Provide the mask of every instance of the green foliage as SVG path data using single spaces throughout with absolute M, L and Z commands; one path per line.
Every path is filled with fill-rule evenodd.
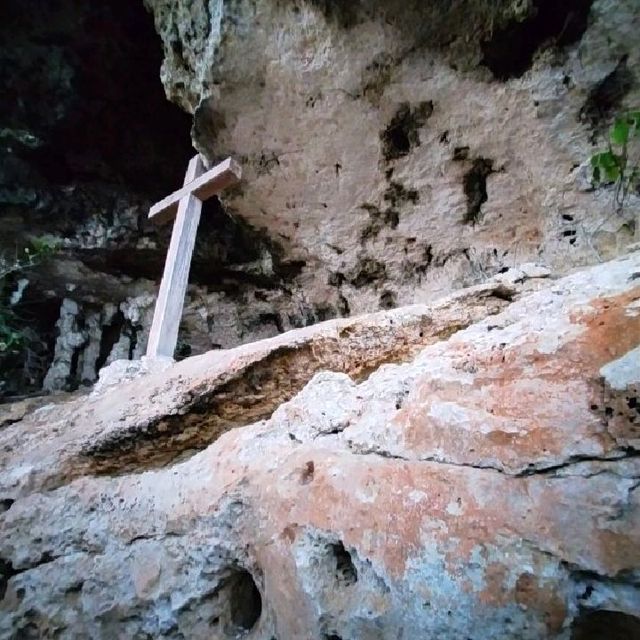
M 27 336 L 19 318 L 12 307 L 11 301 L 6 299 L 6 283 L 8 276 L 20 273 L 40 263 L 54 253 L 58 248 L 56 243 L 47 238 L 33 238 L 28 246 L 9 257 L 0 254 L 0 361 L 6 356 L 19 354 L 24 347 Z
M 5 307 L 0 307 L 0 354 L 18 353 L 23 344 L 24 336 L 22 332 L 16 328 L 17 319 L 15 314 L 9 309 Z
M 617 118 L 610 130 L 608 149 L 591 156 L 591 163 L 594 186 L 609 184 L 615 184 L 613 207 L 618 214 L 623 208 L 629 192 L 640 188 L 640 159 L 638 155 L 640 148 L 640 110 L 635 110 Z

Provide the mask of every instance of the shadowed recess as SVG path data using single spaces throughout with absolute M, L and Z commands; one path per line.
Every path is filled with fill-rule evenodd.
M 478 158 L 473 161 L 472 167 L 465 174 L 463 180 L 463 186 L 467 201 L 467 210 L 463 220 L 464 224 L 470 224 L 475 225 L 480 219 L 482 211 L 482 206 L 488 199 L 486 178 L 494 172 L 492 159 Z
M 229 580 L 227 587 L 229 591 L 230 615 L 230 622 L 226 630 L 227 633 L 232 633 L 234 638 L 239 634 L 243 634 L 251 630 L 256 624 L 262 612 L 262 601 L 260 593 L 252 576 L 247 570 L 236 570 Z
M 513 19 L 501 28 L 495 29 L 492 36 L 481 44 L 483 55 L 482 64 L 489 68 L 496 78 L 503 81 L 520 77 L 531 67 L 536 54 L 541 49 L 552 47 L 562 48 L 580 40 L 588 25 L 588 17 L 593 0 L 534 0 L 529 16 L 523 20 Z
M 640 617 L 614 611 L 598 610 L 594 611 L 583 611 L 574 622 L 572 628 L 571 640 L 640 640 Z
M 628 65 L 628 56 L 624 55 L 620 59 L 614 69 L 592 88 L 578 115 L 578 120 L 593 129 L 592 142 L 596 139 L 598 134 L 605 128 L 607 122 L 619 108 L 624 98 L 633 86 L 634 76 Z
M 185 165 L 192 151 L 189 135 L 191 118 L 166 100 L 159 75 L 162 58 L 161 42 L 154 29 L 153 20 L 141 2 L 114 2 L 106 0 L 62 0 L 44 3 L 33 0 L 3 0 L 0 15 L 0 82 L 4 97 L 0 103 L 0 129 L 19 132 L 11 138 L 13 151 L 50 183 L 61 184 L 82 181 L 98 181 L 122 184 L 133 191 L 149 193 L 152 197 L 163 195 L 168 185 L 181 183 Z

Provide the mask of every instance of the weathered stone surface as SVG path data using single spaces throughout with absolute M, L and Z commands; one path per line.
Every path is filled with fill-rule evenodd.
M 242 162 L 245 179 L 240 189 L 224 198 L 225 208 L 282 242 L 288 257 L 304 263 L 299 279 L 310 302 L 326 302 L 337 309 L 343 299 L 353 314 L 424 301 L 458 287 L 482 281 L 503 268 L 537 260 L 557 271 L 615 256 L 633 236 L 634 219 L 640 212 L 640 199 L 632 196 L 622 217 L 610 213 L 611 191 L 593 190 L 588 179 L 588 160 L 596 146 L 606 146 L 608 124 L 615 114 L 638 104 L 640 89 L 631 69 L 638 67 L 640 19 L 636 1 L 512 2 L 357 0 L 345 4 L 331 0 L 201 0 L 194 2 L 147 0 L 166 48 L 162 76 L 168 96 L 194 115 L 193 141 L 211 161 L 231 153 Z
M 193 358 L 62 408 L 45 408 L 2 430 L 0 545 L 4 583 L 0 632 L 3 637 L 122 637 L 299 639 L 500 638 L 517 640 L 587 638 L 603 627 L 637 638 L 640 606 L 640 459 L 637 454 L 640 323 L 640 252 L 552 282 L 510 304 L 505 284 L 466 290 L 431 307 L 411 307 L 351 320 L 331 321 L 256 344 Z
M 105 305 L 126 306 L 131 299 L 156 295 L 169 232 L 144 224 L 150 198 L 178 187 L 189 155 L 189 118 L 164 102 L 157 76 L 161 53 L 152 26 L 153 19 L 165 45 L 162 78 L 168 97 L 193 115 L 193 139 L 211 162 L 229 152 L 242 162 L 247 181 L 203 214 L 176 357 L 229 348 L 331 318 L 426 302 L 457 288 L 483 282 L 503 269 L 534 261 L 554 272 L 612 257 L 633 235 L 640 204 L 633 194 L 622 216 L 610 212 L 611 188 L 592 190 L 587 158 L 606 142 L 606 128 L 617 112 L 638 106 L 638 0 L 500 0 L 480 2 L 473 0 L 239 0 L 147 0 L 152 16 L 137 2 L 122 8 L 65 0 L 42 8 L 33 0 L 6 0 L 0 76 L 10 97 L 0 105 L 0 213 L 6 233 L 0 240 L 0 251 L 12 251 L 36 234 L 59 239 L 64 251 L 41 272 L 29 272 L 23 311 L 35 310 L 40 322 L 29 320 L 44 352 L 24 380 L 19 380 L 24 363 L 18 361 L 4 377 L 4 394 L 37 389 L 53 363 L 47 386 L 71 388 L 96 380 L 100 366 L 117 359 L 138 356 L 146 341 L 151 317 L 143 313 L 139 322 L 98 322 Z M 52 351 L 62 299 L 78 304 L 77 324 L 86 324 L 86 338 L 80 346 Z
M 167 370 L 165 360 L 145 359 L 139 363 L 116 362 L 105 371 L 105 376 L 87 402 L 83 399 L 58 411 L 52 406 L 38 412 L 15 428 L 0 434 L 0 447 L 4 443 L 22 459 L 19 465 L 13 457 L 8 460 L 17 490 L 53 487 L 83 473 L 108 473 L 154 467 L 172 460 L 186 451 L 203 448 L 227 430 L 268 416 L 281 404 L 300 391 L 316 372 L 326 369 L 343 372 L 361 380 L 383 363 L 405 360 L 424 347 L 503 309 L 517 290 L 498 283 L 490 283 L 460 292 L 431 305 L 418 305 L 362 318 L 334 320 L 227 351 L 215 351 L 185 360 Z M 128 386 L 115 386 L 108 381 L 112 372 L 117 379 L 136 379 Z

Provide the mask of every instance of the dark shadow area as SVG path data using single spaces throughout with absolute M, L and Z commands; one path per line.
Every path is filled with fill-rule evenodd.
M 628 55 L 623 55 L 616 66 L 605 78 L 592 88 L 579 113 L 578 120 L 591 128 L 593 132 L 592 141 L 594 144 L 598 135 L 606 128 L 609 120 L 619 109 L 624 98 L 633 86 L 634 76 L 627 63 Z
M 326 18 L 328 22 L 332 22 L 344 29 L 349 29 L 355 26 L 359 21 L 362 10 L 359 0 L 308 0 L 310 4 L 317 8 Z
M 153 20 L 141 0 L 3 0 L 0 5 L 0 222 L 3 232 L 0 242 L 0 256 L 20 255 L 34 237 L 53 237 L 59 245 L 45 265 L 13 273 L 4 281 L 0 307 L 6 309 L 20 277 L 30 280 L 23 299 L 10 312 L 11 329 L 23 334 L 18 348 L 0 355 L 0 399 L 40 391 L 45 373 L 52 362 L 61 297 L 68 296 L 82 304 L 118 303 L 124 298 L 113 295 L 106 278 L 96 286 L 97 294 L 82 298 L 80 290 L 57 277 L 56 265 L 85 251 L 77 246 L 108 247 L 87 252 L 114 254 L 102 258 L 115 273 L 137 272 L 147 256 L 134 248 L 143 230 L 138 211 L 144 211 L 149 200 L 158 198 L 181 185 L 187 161 L 193 154 L 190 138 L 191 117 L 166 100 L 160 78 L 162 43 L 154 29 Z M 117 336 L 115 332 L 104 337 L 100 361 L 105 360 L 107 347 Z M 110 242 L 93 241 L 90 235 L 106 233 L 114 233 Z M 78 353 L 71 363 L 72 374 L 77 374 Z M 158 253 L 154 273 L 161 272 L 161 259 Z M 96 284 L 104 273 L 98 269 L 93 275 Z M 134 213 L 122 216 L 130 208 Z
M 254 579 L 247 570 L 236 570 L 225 586 L 228 590 L 230 610 L 230 626 L 225 631 L 234 635 L 246 633 L 254 627 L 258 621 L 262 612 L 262 599 Z
M 588 26 L 588 17 L 593 0 L 534 0 L 532 13 L 524 21 L 512 20 L 502 27 L 495 29 L 491 38 L 481 43 L 483 57 L 482 64 L 489 68 L 496 78 L 503 81 L 522 76 L 531 66 L 537 52 L 544 48 L 554 47 L 561 48 L 579 41 Z
M 401 104 L 387 127 L 380 135 L 383 146 L 383 155 L 386 163 L 407 155 L 416 147 L 420 145 L 419 129 L 424 126 L 426 122 L 433 112 L 434 106 L 432 100 L 420 103 L 414 107 L 405 102 Z
M 583 611 L 575 620 L 572 626 L 571 640 L 640 640 L 640 617 L 638 617 L 615 611 L 597 610 L 595 611 Z
M 29 394 L 41 388 L 44 377 L 50 365 L 57 335 L 56 323 L 59 317 L 62 300 L 56 297 L 44 296 L 28 286 L 23 296 L 18 304 L 2 311 L 5 317 L 10 314 L 9 322 L 23 329 L 22 343 L 17 351 L 8 350 L 0 354 L 0 403 L 4 397 L 19 394 Z M 8 295 L 5 290 L 4 297 Z
M 15 575 L 19 572 L 14 569 L 11 561 L 7 561 L 0 557 L 0 600 L 2 600 L 5 596 L 9 579 Z
M 349 586 L 356 583 L 358 579 L 357 571 L 350 554 L 345 548 L 343 543 L 339 541 L 340 542 L 329 545 L 330 552 L 336 563 L 335 574 L 336 580 L 340 585 Z
M 191 264 L 189 283 L 208 287 L 212 290 L 237 291 L 238 285 L 247 284 L 272 289 L 295 278 L 305 266 L 305 262 L 286 260 L 284 247 L 272 239 L 267 232 L 253 227 L 240 218 L 228 213 L 217 196 L 204 202 Z M 81 250 L 76 252 L 77 258 L 94 270 L 117 276 L 127 276 L 134 279 L 143 278 L 158 282 L 162 276 L 172 225 L 156 226 L 152 223 L 145 223 L 147 235 L 156 239 L 156 247 L 140 249 L 125 246 L 119 247 Z
M 105 364 L 114 346 L 120 338 L 122 333 L 125 320 L 123 313 L 119 310 L 114 316 L 109 324 L 103 327 L 100 343 L 99 354 L 95 364 L 96 375 Z
M 170 187 L 180 185 L 186 163 L 192 152 L 189 134 L 191 118 L 166 100 L 159 76 L 162 54 L 161 42 L 154 29 L 152 16 L 146 12 L 142 2 L 123 0 L 54 0 L 44 3 L 33 0 L 4 0 L 0 9 L 0 82 L 4 94 L 0 106 L 0 125 L 11 132 L 11 152 L 33 167 L 45 181 L 57 184 L 85 181 L 98 181 L 125 185 L 128 190 L 147 193 L 153 197 L 161 195 Z
M 473 160 L 472 166 L 465 174 L 463 180 L 463 186 L 467 201 L 467 210 L 462 223 L 475 225 L 480 220 L 482 206 L 488 199 L 486 180 L 488 176 L 495 172 L 492 159 L 478 158 Z

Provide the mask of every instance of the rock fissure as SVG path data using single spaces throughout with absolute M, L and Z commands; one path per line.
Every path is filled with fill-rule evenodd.
M 606 456 L 575 455 L 560 463 L 549 465 L 541 462 L 528 464 L 522 470 L 514 470 L 490 464 L 470 463 L 460 462 L 449 458 L 433 456 L 412 457 L 377 447 L 370 447 L 347 440 L 348 450 L 355 455 L 373 455 L 388 459 L 393 459 L 411 463 L 433 463 L 447 466 L 467 468 L 498 473 L 513 478 L 523 478 L 533 476 L 549 477 L 549 479 L 563 479 L 568 475 L 555 475 L 559 472 L 563 472 L 584 463 L 595 462 L 611 463 L 640 458 L 640 451 L 632 450 L 620 450 L 611 452 Z M 603 474 L 611 474 L 616 475 L 615 469 L 602 469 L 591 471 L 585 469 L 583 473 L 575 474 L 581 477 L 588 478 Z M 638 485 L 632 485 L 628 492 L 633 491 Z M 636 477 L 640 478 L 640 468 Z M 332 432 L 320 434 L 329 435 Z M 334 432 L 339 433 L 345 429 Z

